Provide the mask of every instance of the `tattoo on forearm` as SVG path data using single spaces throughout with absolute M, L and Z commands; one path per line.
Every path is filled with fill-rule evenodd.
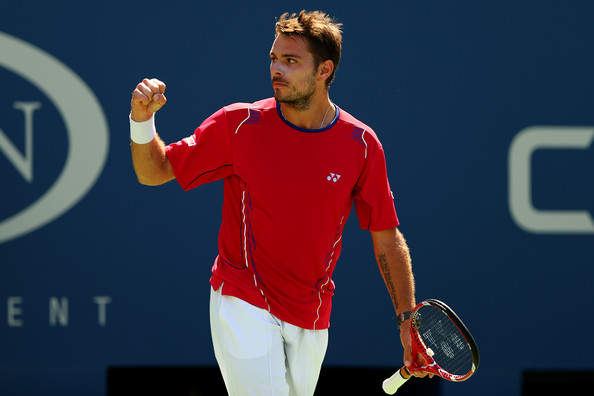
M 392 280 L 392 275 L 389 267 L 387 258 L 384 253 L 379 253 L 377 259 L 380 270 L 382 274 L 389 292 L 391 298 L 396 309 L 398 308 L 398 301 L 396 291 L 394 284 Z

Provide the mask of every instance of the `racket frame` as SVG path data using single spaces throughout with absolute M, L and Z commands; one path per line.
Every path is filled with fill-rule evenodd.
M 467 328 L 455 312 L 448 306 L 440 300 L 432 299 L 427 299 L 416 306 L 413 310 L 410 327 L 412 342 L 412 353 L 413 359 L 419 352 L 426 361 L 426 365 L 418 365 L 414 362 L 407 370 L 411 372 L 427 372 L 438 375 L 443 378 L 450 381 L 457 382 L 463 381 L 472 376 L 479 366 L 480 356 L 476 342 Z M 439 309 L 447 315 L 457 328 L 464 338 L 470 349 L 473 359 L 472 365 L 468 373 L 462 374 L 452 374 L 441 368 L 427 352 L 427 348 L 420 335 L 417 326 L 417 313 L 423 306 L 432 306 Z

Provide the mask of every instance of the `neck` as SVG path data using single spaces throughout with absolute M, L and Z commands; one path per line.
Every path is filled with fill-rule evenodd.
M 323 99 L 316 102 L 312 102 L 311 105 L 306 108 L 301 107 L 299 108 L 289 103 L 280 102 L 280 107 L 283 117 L 292 124 L 303 129 L 321 129 L 329 125 L 335 117 L 336 111 L 334 106 L 327 95 Z

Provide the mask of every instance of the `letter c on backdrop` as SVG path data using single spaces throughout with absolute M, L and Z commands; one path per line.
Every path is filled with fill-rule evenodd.
M 508 167 L 509 193 L 508 197 L 511 216 L 518 226 L 527 232 L 534 233 L 583 234 L 594 234 L 594 222 L 590 213 L 585 210 L 539 210 L 533 206 L 532 199 L 531 176 L 532 172 L 531 161 L 533 153 L 540 149 L 588 149 L 594 140 L 594 127 L 580 127 L 564 126 L 560 127 L 546 126 L 533 126 L 521 130 L 514 138 L 510 146 Z

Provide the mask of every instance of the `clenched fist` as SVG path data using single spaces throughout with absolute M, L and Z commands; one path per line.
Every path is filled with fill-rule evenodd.
M 141 122 L 149 120 L 155 112 L 156 112 L 165 104 L 167 100 L 164 94 L 166 86 L 161 80 L 154 79 L 145 79 L 140 83 L 137 86 L 133 93 L 131 103 L 131 119 L 137 122 Z

